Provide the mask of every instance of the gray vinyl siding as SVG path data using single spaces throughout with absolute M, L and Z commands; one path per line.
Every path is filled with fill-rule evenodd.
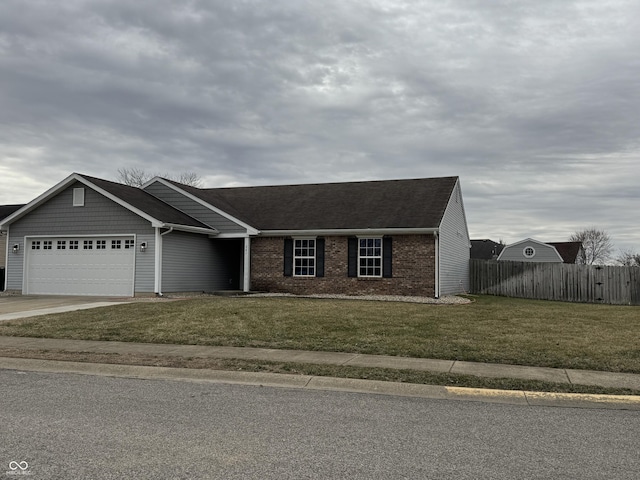
M 440 237 L 439 246 L 440 268 L 439 276 L 440 284 L 440 295 L 460 293 L 469 291 L 469 277 L 470 241 L 459 180 L 452 192 L 440 226 Z
M 145 240 L 150 248 L 145 252 L 136 251 L 135 278 L 135 293 L 154 292 L 154 260 L 153 256 L 155 237 L 155 231 L 149 222 L 82 184 L 76 182 L 9 226 L 9 244 L 20 244 L 20 253 L 8 255 L 6 290 L 22 290 L 23 276 L 23 264 L 25 256 L 24 236 L 41 235 L 53 236 L 68 235 L 84 236 L 97 235 L 137 235 L 138 244 Z M 85 188 L 85 207 L 72 207 L 73 188 Z
M 197 202 L 166 186 L 159 182 L 154 182 L 145 188 L 144 190 L 177 209 L 206 224 L 216 229 L 221 233 L 246 233 L 246 228 L 243 227 Z
M 562 263 L 562 260 L 552 246 L 534 242 L 526 241 L 504 247 L 500 257 L 500 261 L 514 261 L 537 262 L 548 262 Z M 531 258 L 525 257 L 523 252 L 525 248 L 530 246 L 535 249 L 535 256 Z
M 200 291 L 209 292 L 228 289 L 229 280 L 226 275 L 222 253 L 208 236 L 175 231 L 163 237 L 162 286 L 162 293 L 175 292 L 191 292 Z

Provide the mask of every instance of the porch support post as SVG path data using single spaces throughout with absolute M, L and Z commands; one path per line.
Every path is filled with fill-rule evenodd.
M 250 292 L 250 250 L 251 252 L 250 237 L 248 236 L 244 238 L 244 245 L 243 268 L 243 292 Z

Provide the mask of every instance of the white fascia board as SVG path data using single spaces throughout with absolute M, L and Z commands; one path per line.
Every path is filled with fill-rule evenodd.
M 142 187 L 143 189 L 150 185 L 156 181 L 168 187 L 207 208 L 233 222 L 246 229 L 249 235 L 259 235 L 259 230 L 245 223 L 220 209 L 189 193 L 160 177 L 154 177 L 154 178 L 145 183 Z
M 183 231 L 193 233 L 203 234 L 207 234 L 211 236 L 217 236 L 219 232 L 216 229 L 210 228 L 182 225 L 178 224 L 164 223 L 161 228 L 168 228 L 179 231 Z
M 439 232 L 439 228 L 372 228 L 370 229 L 327 229 L 305 230 L 264 230 L 260 232 L 260 236 L 356 236 L 379 235 L 431 234 Z
M 239 232 L 235 233 L 220 233 L 215 236 L 215 238 L 224 239 L 229 239 L 246 238 L 250 236 L 248 233 L 244 233 Z

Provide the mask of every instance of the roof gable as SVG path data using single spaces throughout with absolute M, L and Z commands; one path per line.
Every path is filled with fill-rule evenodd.
M 155 227 L 169 226 L 184 227 L 198 231 L 215 233 L 214 229 L 198 221 L 138 188 L 80 174 L 74 173 L 35 199 L 4 219 L 0 219 L 3 224 L 9 224 L 27 214 L 75 182 L 79 182 L 103 195 L 134 213 L 147 220 Z
M 534 244 L 538 246 L 546 249 L 550 249 L 553 251 L 554 257 L 557 256 L 557 260 L 562 261 L 563 259 L 554 246 L 550 244 L 537 240 L 530 238 L 526 238 L 526 239 L 507 245 L 503 248 L 497 259 L 498 260 L 503 260 L 503 256 L 505 256 L 510 252 L 515 251 L 516 247 L 520 247 L 525 244 Z
M 458 177 L 443 177 L 439 178 L 293 185 L 202 189 L 186 186 L 173 182 L 176 186 L 259 230 L 381 229 L 386 228 L 419 229 L 435 229 L 439 227 Z

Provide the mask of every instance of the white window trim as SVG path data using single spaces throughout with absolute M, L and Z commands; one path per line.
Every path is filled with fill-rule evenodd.
M 382 236 L 357 236 L 358 242 L 357 247 L 358 251 L 357 270 L 358 278 L 382 278 L 383 274 L 384 250 L 383 251 L 384 241 Z M 360 252 L 360 240 L 368 240 L 370 239 L 375 240 L 380 240 L 380 256 L 367 256 L 361 257 Z M 361 275 L 361 258 L 380 258 L 380 275 Z
M 293 266 L 293 276 L 302 278 L 315 277 L 317 265 L 316 266 L 317 244 L 317 237 L 293 237 L 293 254 L 292 258 Z M 304 240 L 313 240 L 314 243 L 313 248 L 313 256 L 296 256 L 296 242 Z M 296 274 L 296 259 L 307 259 L 312 261 L 312 267 L 308 268 L 314 272 L 311 274 Z
M 523 250 L 523 254 L 525 258 L 531 258 L 535 257 L 536 253 L 536 251 L 534 247 L 530 246 L 526 246 Z M 528 255 L 526 251 L 530 249 L 532 250 L 532 254 Z

